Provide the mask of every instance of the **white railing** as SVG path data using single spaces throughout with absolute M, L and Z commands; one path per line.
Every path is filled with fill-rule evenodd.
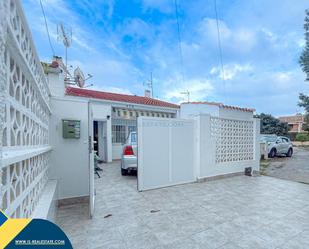
M 5 41 L 5 45 L 0 48 L 2 75 L 5 77 L 0 81 L 0 85 L 3 90 L 2 97 L 4 104 L 1 119 L 2 123 L 0 131 L 1 135 L 2 155 L 0 167 L 1 185 L 1 199 L 0 208 L 4 210 L 7 215 L 11 217 L 30 217 L 40 197 L 40 194 L 48 179 L 49 157 L 50 150 L 49 143 L 49 132 L 48 128 L 50 115 L 49 98 L 50 93 L 40 60 L 38 58 L 26 20 L 19 0 L 5 0 L 0 6 L 0 16 L 6 16 L 0 27 L 0 34 L 3 41 Z

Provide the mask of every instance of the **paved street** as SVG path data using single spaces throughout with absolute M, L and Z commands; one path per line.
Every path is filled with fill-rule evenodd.
M 264 176 L 254 177 L 240 176 L 209 182 L 189 184 L 143 192 L 136 192 L 136 176 L 128 176 L 124 177 L 120 175 L 119 163 L 104 165 L 104 170 L 102 178 L 96 180 L 97 195 L 96 200 L 95 215 L 92 220 L 87 219 L 88 209 L 85 205 L 61 207 L 58 212 L 57 222 L 64 230 L 71 240 L 75 248 L 122 248 L 131 249 L 140 248 L 144 249 L 161 248 L 223 248 L 278 248 L 282 249 L 293 248 L 309 248 L 309 185 Z
M 289 180 L 305 183 L 309 184 L 309 148 L 304 148 L 294 147 L 294 155 L 290 158 L 284 156 L 271 159 L 269 165 L 265 170 L 266 175 Z

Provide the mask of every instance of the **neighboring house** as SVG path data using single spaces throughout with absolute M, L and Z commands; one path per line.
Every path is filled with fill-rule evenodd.
M 64 77 L 65 68 L 60 58 L 54 58 L 54 61 L 50 64 L 43 63 L 44 69 L 47 74 L 51 91 L 52 97 L 59 97 L 67 99 L 76 99 L 91 100 L 93 103 L 93 111 L 100 114 L 101 119 L 94 122 L 94 129 L 95 149 L 103 160 L 109 162 L 113 160 L 120 159 L 122 146 L 131 131 L 136 131 L 137 125 L 136 123 L 137 117 L 142 116 L 168 118 L 176 118 L 178 115 L 180 106 L 175 104 L 170 103 L 156 99 L 151 98 L 148 91 L 145 91 L 145 96 L 140 96 L 107 92 L 76 87 L 72 87 L 67 84 L 65 84 Z M 104 137 L 104 141 L 98 141 L 103 137 Z M 106 120 L 102 120 L 103 116 Z
M 279 120 L 282 122 L 288 123 L 289 132 L 293 133 L 297 133 L 304 132 L 303 128 L 302 128 L 305 121 L 304 120 L 304 115 L 299 114 L 297 115 L 291 116 L 287 116 L 279 117 Z

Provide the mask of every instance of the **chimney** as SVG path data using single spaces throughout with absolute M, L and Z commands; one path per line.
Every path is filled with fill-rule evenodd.
M 150 92 L 151 94 L 150 90 L 145 90 L 145 97 L 150 98 L 151 97 Z

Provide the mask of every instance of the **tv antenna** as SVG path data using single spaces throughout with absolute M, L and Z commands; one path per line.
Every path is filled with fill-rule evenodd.
M 71 46 L 72 42 L 72 29 L 64 26 L 61 22 L 57 27 L 58 42 L 60 40 L 62 41 L 64 46 L 65 46 L 65 66 L 67 70 L 67 51 L 70 46 Z M 67 76 L 66 74 L 65 76 Z
M 179 93 L 185 95 L 187 96 L 187 101 L 189 104 L 190 100 L 190 93 L 187 89 L 186 91 Z
M 94 85 L 92 84 L 90 84 L 85 86 L 86 81 L 94 76 L 90 75 L 92 74 L 87 74 L 87 77 L 85 77 L 83 72 L 78 66 L 74 71 L 74 77 L 71 76 L 66 78 L 65 81 L 66 84 L 69 85 L 76 85 L 81 88 L 86 88 L 92 86 Z
M 143 83 L 143 85 L 149 87 L 147 88 L 151 89 L 151 96 L 153 99 L 153 82 L 152 71 L 150 74 L 150 79 Z

